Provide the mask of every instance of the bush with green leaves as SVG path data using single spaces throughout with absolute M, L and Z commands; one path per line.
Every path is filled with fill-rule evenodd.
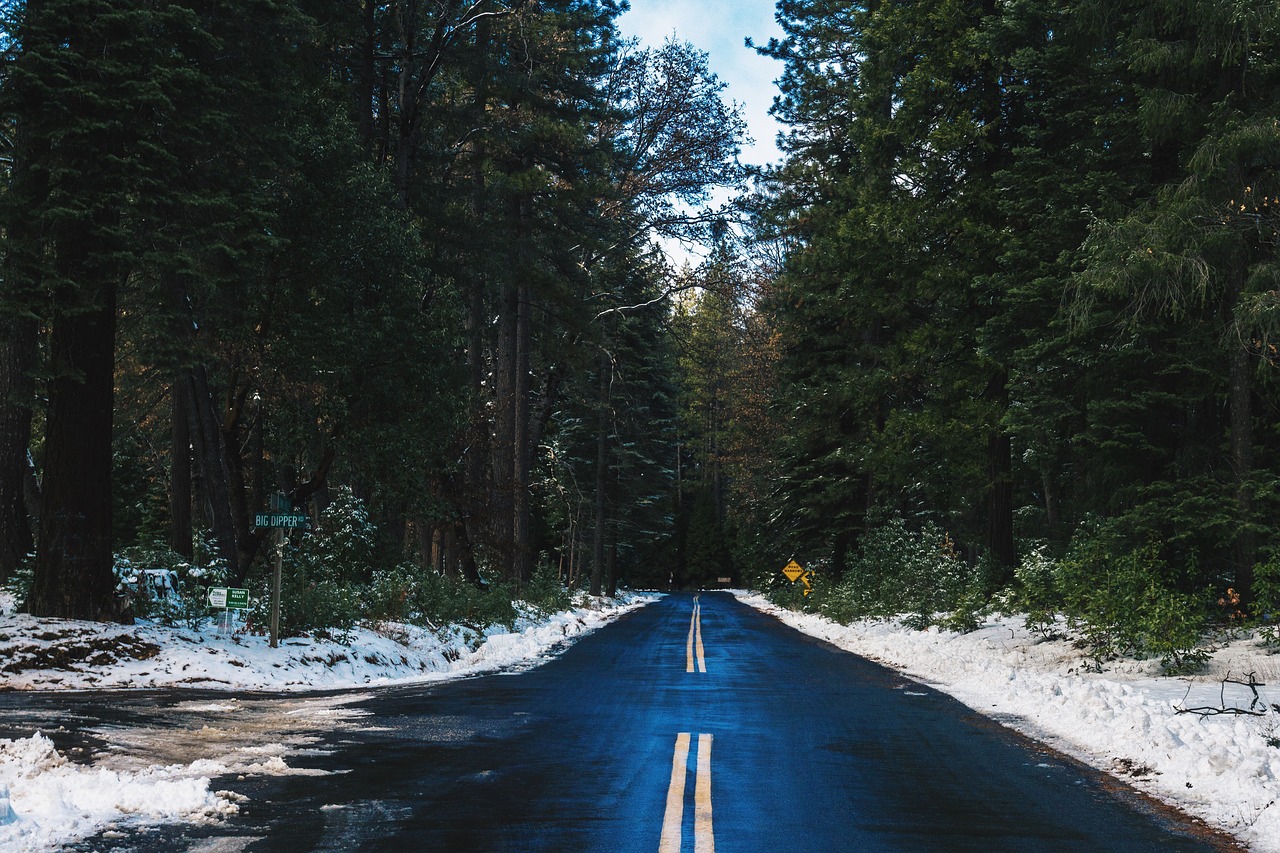
M 31 590 L 34 578 L 34 554 L 30 556 L 18 565 L 14 572 L 3 584 L 3 590 L 13 596 L 15 605 L 19 612 L 24 610 Z
M 282 637 L 312 634 L 348 641 L 351 629 L 361 620 L 406 622 L 436 628 L 459 624 L 479 633 L 494 624 L 512 628 L 522 612 L 514 602 L 515 588 L 506 582 L 479 586 L 441 575 L 433 569 L 405 563 L 388 568 L 376 568 L 376 532 L 361 501 L 345 489 L 339 491 L 312 532 L 292 534 L 286 542 L 283 560 L 280 632 Z M 543 566 L 520 592 L 525 612 L 539 616 L 571 607 L 571 595 L 549 567 Z M 258 592 L 252 611 L 253 622 L 264 627 L 270 620 L 270 570 L 258 575 Z
M 956 553 L 949 537 L 936 525 L 928 522 L 913 531 L 901 517 L 892 516 L 863 535 L 857 554 L 848 562 L 842 582 L 833 586 L 816 585 L 814 594 L 797 603 L 798 589 L 787 589 L 773 595 L 774 600 L 783 605 L 798 604 L 805 609 L 815 610 L 836 621 L 847 623 L 860 618 L 905 616 L 904 623 L 917 628 L 926 627 L 941 618 L 954 630 L 971 630 L 977 626 L 977 615 L 986 602 L 987 592 L 980 568 L 967 565 Z
M 1267 560 L 1255 566 L 1254 572 L 1253 600 L 1250 606 L 1253 623 L 1257 626 L 1258 636 L 1265 644 L 1273 648 L 1280 647 L 1280 553 L 1275 553 Z
M 1057 613 L 1063 609 L 1063 599 L 1057 582 L 1057 562 L 1048 554 L 1048 545 L 1041 543 L 1028 551 L 1021 559 L 1014 573 L 1015 584 L 1010 593 L 1009 604 L 1024 614 L 1025 625 L 1029 630 L 1047 637 L 1052 635 L 1057 622 Z
M 361 617 L 366 587 L 374 572 L 373 558 L 376 545 L 376 530 L 369 520 L 363 503 L 344 487 L 323 512 L 315 529 L 309 532 L 292 533 L 285 539 L 282 569 L 279 636 L 284 637 L 312 634 L 347 641 L 350 631 Z M 258 596 L 251 611 L 253 621 L 262 626 L 269 625 L 272 572 L 274 561 L 274 544 L 268 547 L 267 570 L 258 576 Z
M 189 560 L 161 543 L 127 548 L 115 557 L 114 564 L 118 592 L 128 598 L 131 612 L 135 617 L 153 620 L 165 626 L 181 625 L 196 631 L 215 613 L 207 604 L 208 588 L 226 583 L 227 569 L 225 560 L 217 556 L 204 536 L 199 538 L 194 559 Z
M 429 572 L 424 574 L 416 588 L 413 600 L 414 621 L 433 627 L 455 624 L 463 625 L 477 631 L 491 625 L 514 626 L 519 614 L 513 602 L 513 590 L 506 584 L 492 584 L 482 587 Z
M 542 617 L 569 609 L 572 605 L 572 592 L 560 581 L 556 569 L 547 562 L 541 562 L 535 571 L 533 577 L 521 587 L 519 597 L 535 616 Z
M 1161 557 L 1160 545 L 1154 541 L 1133 550 L 1118 550 L 1119 541 L 1104 522 L 1084 526 L 1059 564 L 1055 579 L 1068 620 L 1081 630 L 1096 664 L 1123 655 L 1159 657 L 1169 672 L 1190 672 L 1202 665 L 1209 655 L 1202 645 L 1209 614 L 1209 590 L 1189 591 L 1179 588 L 1180 574 Z

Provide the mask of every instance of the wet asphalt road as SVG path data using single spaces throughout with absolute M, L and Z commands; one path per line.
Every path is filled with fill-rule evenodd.
M 1007 731 L 944 695 L 797 632 L 723 594 L 670 595 L 581 640 L 538 669 L 420 687 L 379 691 L 355 706 L 369 714 L 355 727 L 322 735 L 322 750 L 289 759 L 289 764 L 333 771 L 326 776 L 219 779 L 213 784 L 248 796 L 239 815 L 215 826 L 165 827 L 86 842 L 73 849 L 101 851 L 601 851 L 605 853 L 921 851 L 1203 851 L 1236 848 L 1109 779 Z

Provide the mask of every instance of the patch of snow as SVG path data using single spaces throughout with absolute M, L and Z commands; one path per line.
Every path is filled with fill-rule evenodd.
M 153 767 L 138 773 L 121 773 L 101 768 L 86 767 L 68 762 L 45 736 L 38 733 L 29 738 L 17 740 L 0 739 L 0 849 L 16 852 L 49 850 L 113 824 L 181 820 L 198 822 L 221 818 L 238 810 L 235 803 L 209 790 L 209 778 L 194 767 Z
M 738 598 L 803 632 L 896 669 L 922 683 L 952 695 L 970 707 L 1100 769 L 1125 777 L 1128 783 L 1242 839 L 1256 853 L 1280 853 L 1280 712 L 1271 703 L 1280 701 L 1280 690 L 1258 686 L 1262 716 L 1231 714 L 1204 716 L 1177 712 L 1178 707 L 1249 708 L 1255 698 L 1249 687 L 1222 683 L 1227 676 L 1246 681 L 1251 671 L 1266 686 L 1280 680 L 1280 658 L 1245 637 L 1217 648 L 1204 672 L 1194 677 L 1162 676 L 1155 661 L 1118 661 L 1103 672 L 1090 671 L 1087 657 L 1067 639 L 1049 640 L 1026 630 L 1021 617 L 991 617 L 979 630 L 961 635 L 934 627 L 919 632 L 892 620 L 866 620 L 844 626 L 820 616 L 781 609 L 759 595 L 735 591 Z

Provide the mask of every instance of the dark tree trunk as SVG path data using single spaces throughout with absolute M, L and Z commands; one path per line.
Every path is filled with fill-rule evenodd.
M 242 581 L 247 568 L 241 565 L 240 550 L 237 540 L 236 524 L 231 492 L 231 481 L 221 426 L 205 368 L 198 366 L 183 370 L 181 385 L 184 394 L 192 449 L 201 474 L 201 478 L 211 516 L 212 533 L 220 555 L 226 560 L 229 577 L 235 584 Z
M 192 486 L 190 426 L 186 409 L 187 397 L 183 390 L 180 378 L 173 383 L 171 391 L 172 418 L 170 458 L 170 549 L 188 559 L 193 559 Z
M 1247 605 L 1252 593 L 1257 546 L 1253 525 L 1254 505 L 1251 484 L 1254 463 L 1251 364 L 1250 353 L 1239 343 L 1233 341 L 1230 345 L 1229 382 L 1230 451 L 1234 473 L 1239 515 L 1239 530 L 1235 544 L 1235 588 Z M 1227 290 L 1227 316 L 1233 320 L 1241 292 L 1239 273 L 1231 275 Z
M 1018 564 L 1013 527 L 1014 506 L 1011 441 L 1006 433 L 997 428 L 990 433 L 988 441 L 988 481 L 986 501 L 986 549 L 992 560 L 997 573 L 994 580 L 1002 586 L 1012 579 L 1013 568 Z
M 374 133 L 374 96 L 376 72 L 375 56 L 377 44 L 376 12 L 379 4 L 371 0 L 364 0 L 362 12 L 363 38 L 361 44 L 355 91 L 357 103 L 357 125 L 360 138 L 366 149 L 372 155 L 376 150 L 373 139 Z
M 53 369 L 45 440 L 41 519 L 34 577 L 27 610 L 33 615 L 100 620 L 116 619 L 112 546 L 112 429 L 113 423 L 116 290 L 109 274 L 85 275 L 89 238 L 82 234 L 69 234 L 59 241 L 66 278 L 77 282 L 59 300 L 64 309 L 53 321 L 50 349 Z M 90 282 L 93 277 L 100 279 L 94 288 Z
M 513 574 L 518 586 L 527 582 L 533 575 L 533 546 L 530 533 L 531 509 L 531 475 L 532 459 L 530 411 L 531 381 L 530 373 L 532 336 L 531 323 L 531 293 L 526 279 L 523 275 L 517 291 L 518 303 L 514 400 L 512 463 L 512 532 Z
M 516 422 L 516 407 L 514 401 L 517 385 L 516 374 L 517 321 L 519 290 L 512 282 L 506 288 L 499 324 L 499 338 L 494 360 L 495 388 L 492 464 L 493 487 L 491 493 L 493 543 L 504 572 L 510 575 L 514 574 L 515 557 L 512 551 L 514 511 L 514 457 Z
M 601 596 L 604 584 L 606 539 L 608 471 L 609 405 L 611 361 L 607 353 L 601 352 L 598 365 L 598 413 L 596 445 L 595 508 L 592 544 L 592 566 L 590 586 L 590 595 Z
M 27 487 L 32 410 L 35 399 L 34 369 L 36 360 L 38 327 L 33 319 L 14 317 L 0 324 L 0 582 L 7 580 L 34 549 L 30 511 L 27 500 Z
M 36 403 L 35 367 L 37 362 L 39 326 L 33 315 L 23 316 L 14 311 L 0 320 L 0 581 L 6 580 L 35 549 L 34 517 L 38 517 L 39 501 L 29 456 L 33 408 Z M 39 223 L 24 208 L 4 222 L 8 240 L 4 269 L 6 294 L 20 310 L 37 312 L 42 288 L 41 260 L 45 249 Z M 33 201 L 48 196 L 47 173 L 27 168 L 27 162 L 47 158 L 48 142 L 27 132 L 25 123 L 19 121 L 15 138 L 9 190 L 15 197 Z M 27 14 L 39 14 L 40 4 L 28 1 Z
M 996 423 L 989 430 L 987 453 L 987 479 L 985 501 L 985 551 L 992 561 L 995 574 L 992 580 L 1001 585 L 1011 582 L 1017 558 L 1013 527 L 1014 493 L 1011 440 L 1008 434 Z M 996 404 L 1001 413 L 1008 408 L 1007 376 L 1001 373 L 991 378 L 987 391 L 988 398 Z

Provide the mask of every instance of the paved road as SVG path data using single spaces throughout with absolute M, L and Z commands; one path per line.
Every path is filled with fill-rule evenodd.
M 252 778 L 214 782 L 250 796 L 238 817 L 215 827 L 169 828 L 79 845 L 78 850 L 157 851 L 601 851 L 605 853 L 915 851 L 1207 851 L 1233 848 L 1108 779 L 1006 731 L 941 694 L 785 627 L 724 593 L 668 596 L 579 641 L 553 662 L 532 670 L 417 688 L 383 691 L 361 703 L 364 727 L 331 734 L 320 753 L 289 762 L 337 772 L 323 777 Z

